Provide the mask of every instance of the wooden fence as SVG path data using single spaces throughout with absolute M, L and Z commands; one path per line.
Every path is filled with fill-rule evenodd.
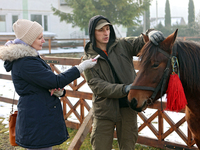
M 48 48 L 50 55 L 51 53 L 52 48 L 56 48 L 69 47 L 74 47 L 81 46 L 85 47 L 87 41 L 88 43 L 89 39 L 87 38 L 71 39 L 61 39 L 52 37 L 44 36 L 45 40 L 45 43 L 43 44 L 43 48 Z M 11 35 L 1 35 L 0 38 L 0 45 L 4 45 L 8 40 L 12 40 L 15 39 L 15 35 L 13 34 Z
M 47 37 L 44 37 L 46 42 L 45 43 L 44 45 L 43 43 L 43 48 L 48 48 L 49 52 L 50 55 L 51 53 L 52 48 L 69 47 L 74 47 L 81 46 L 85 47 L 87 41 L 88 43 L 89 39 L 87 38 L 71 39 L 62 39 L 51 37 L 45 36 Z M 9 40 L 13 40 L 15 38 L 14 34 L 12 35 L 1 35 L 0 38 L 0 45 L 3 45 L 5 42 Z M 199 41 L 200 37 L 177 37 L 177 39 L 186 40 L 195 40 Z
M 138 113 L 138 117 L 144 122 L 138 126 L 139 137 L 137 143 L 164 149 L 168 148 L 173 149 L 183 149 L 187 150 L 192 149 L 198 149 L 194 145 L 195 143 L 192 137 L 191 133 L 188 128 L 186 133 L 181 129 L 181 125 L 186 122 L 184 115 L 180 120 L 173 121 L 170 117 L 167 112 L 161 110 L 161 103 L 158 101 L 147 109 L 152 109 L 156 111 L 150 116 L 146 116 L 145 112 Z M 92 97 L 92 92 L 86 92 L 80 88 L 86 89 L 88 87 L 83 75 L 81 77 L 69 84 L 66 88 L 66 93 L 65 97 L 61 98 L 61 101 L 63 105 L 63 112 L 66 124 L 67 127 L 75 129 L 79 129 L 71 144 L 68 150 L 77 150 L 79 149 L 87 134 L 91 131 L 92 121 L 93 117 L 92 116 L 92 109 L 90 104 Z M 58 74 L 61 72 L 58 68 L 58 65 L 63 65 L 72 66 L 76 65 L 80 63 L 80 59 L 74 58 L 70 58 L 52 57 L 42 56 L 45 61 L 49 64 L 54 72 Z M 184 144 L 179 144 L 174 141 L 168 141 L 165 139 L 174 132 L 183 140 Z M 156 138 L 153 138 L 145 136 L 141 136 L 140 133 L 146 128 L 151 131 Z M 0 97 L 0 101 L 12 104 L 13 100 L 5 97 Z M 0 79 L 12 80 L 10 75 L 0 74 Z M 168 123 L 170 127 L 164 132 L 164 122 Z M 159 120 L 157 126 L 155 126 L 155 119 Z M 134 66 L 135 64 L 137 70 L 137 61 L 134 61 Z M 166 103 L 163 103 L 163 108 L 166 108 Z M 72 119 L 72 115 L 76 118 L 74 122 Z M 15 100 L 15 104 L 17 104 L 17 100 Z M 184 113 L 184 109 L 183 111 L 179 113 Z M 116 132 L 115 135 L 116 138 Z

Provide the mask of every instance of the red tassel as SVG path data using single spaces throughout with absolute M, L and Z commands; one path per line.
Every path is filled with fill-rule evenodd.
M 167 105 L 166 110 L 176 111 L 177 112 L 184 108 L 187 104 L 187 102 L 182 84 L 177 74 L 171 74 L 170 77 L 168 85 L 168 88 L 166 92 L 167 96 Z

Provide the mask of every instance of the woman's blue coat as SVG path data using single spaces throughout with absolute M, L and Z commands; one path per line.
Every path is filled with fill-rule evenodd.
M 60 144 L 69 138 L 69 137 L 63 116 L 63 113 L 61 103 L 58 97 L 50 95 L 49 89 L 62 88 L 74 80 L 80 77 L 80 73 L 76 67 L 73 67 L 62 73 L 58 75 L 54 74 L 48 64 L 43 60 L 33 51 L 29 54 L 24 54 L 24 51 L 31 51 L 30 47 L 20 44 L 12 46 L 8 46 L 8 52 L 13 51 L 13 53 L 21 53 L 20 57 L 15 58 L 10 60 L 6 60 L 4 65 L 7 71 L 11 71 L 13 83 L 16 91 L 20 97 L 18 103 L 18 114 L 16 126 L 16 143 L 21 146 L 25 148 L 29 148 L 33 149 L 40 148 L 49 147 Z

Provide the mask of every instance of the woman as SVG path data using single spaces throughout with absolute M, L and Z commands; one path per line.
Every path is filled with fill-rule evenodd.
M 42 26 L 38 23 L 23 19 L 20 19 L 14 23 L 13 27 L 16 37 L 15 41 L 10 41 L 5 44 L 7 45 L 0 48 L 0 58 L 5 61 L 4 66 L 7 71 L 11 71 L 12 78 L 14 85 L 16 91 L 20 97 L 18 103 L 18 115 L 16 125 L 16 143 L 20 146 L 26 148 L 29 150 L 33 149 L 42 150 L 51 150 L 53 145 L 57 145 L 62 143 L 69 138 L 63 115 L 61 104 L 59 99 L 57 96 L 64 96 L 63 90 L 56 90 L 52 96 L 48 89 L 61 89 L 74 80 L 77 79 L 84 70 L 93 67 L 96 63 L 96 61 L 91 59 L 85 61 L 78 65 L 71 68 L 64 72 L 57 75 L 54 74 L 48 64 L 43 60 L 39 57 L 37 50 L 41 50 L 42 46 L 45 41 L 43 35 L 43 30 Z

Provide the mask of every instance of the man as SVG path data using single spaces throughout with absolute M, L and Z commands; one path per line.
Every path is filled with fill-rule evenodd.
M 91 18 L 89 22 L 89 32 L 90 40 L 87 44 L 85 48 L 85 54 L 82 60 L 93 58 L 99 54 L 100 56 L 95 67 L 85 70 L 84 73 L 87 82 L 89 86 L 93 92 L 93 112 L 94 118 L 93 123 L 93 127 L 91 135 L 91 142 L 93 149 L 98 150 L 112 150 L 113 134 L 116 126 L 116 130 L 120 150 L 134 150 L 135 144 L 137 140 L 138 135 L 137 120 L 137 112 L 136 112 L 130 108 L 127 102 L 127 95 L 130 89 L 130 84 L 134 81 L 136 74 L 133 63 L 133 56 L 136 56 L 143 46 L 145 44 L 142 35 L 136 38 L 130 37 L 125 38 L 117 39 L 112 25 L 108 19 L 100 15 L 98 15 Z M 157 45 L 160 40 L 161 42 L 164 38 L 160 31 L 150 31 L 155 34 L 153 34 L 150 39 L 153 42 Z

